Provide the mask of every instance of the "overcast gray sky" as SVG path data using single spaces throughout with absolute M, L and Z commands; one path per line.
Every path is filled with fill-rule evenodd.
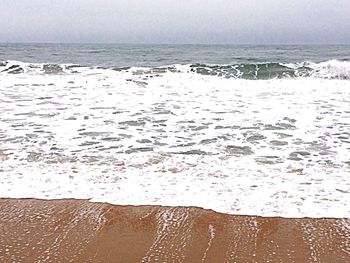
M 350 0 L 0 0 L 0 42 L 72 42 L 135 43 L 254 43 L 258 44 L 269 43 L 350 43 Z

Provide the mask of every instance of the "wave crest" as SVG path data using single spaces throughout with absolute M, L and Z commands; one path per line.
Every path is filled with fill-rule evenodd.
M 173 65 L 149 68 L 143 67 L 113 67 L 109 68 L 97 67 L 92 67 L 70 64 L 38 63 L 28 63 L 17 61 L 6 61 L 0 62 L 0 74 L 43 74 L 48 75 L 71 74 L 77 74 L 86 73 L 92 70 L 102 70 L 124 72 L 130 72 L 134 75 L 159 75 L 167 73 L 188 73 L 222 77 L 225 78 L 231 78 L 257 80 L 271 79 L 309 77 L 327 79 L 335 79 L 350 80 L 350 61 L 330 60 L 323 62 L 277 63 L 273 62 L 261 63 L 252 63 L 224 65 L 202 64 Z

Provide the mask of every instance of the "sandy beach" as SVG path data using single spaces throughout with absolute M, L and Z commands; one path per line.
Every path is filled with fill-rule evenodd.
M 265 218 L 252 216 L 235 216 L 222 214 L 198 208 L 178 207 L 130 206 L 116 206 L 79 200 L 61 200 L 47 201 L 28 199 L 0 199 L 0 262 L 7 262 L 350 262 L 350 219 L 306 219 Z

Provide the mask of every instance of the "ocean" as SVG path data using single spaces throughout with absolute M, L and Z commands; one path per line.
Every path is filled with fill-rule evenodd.
M 196 206 L 228 214 L 293 217 L 323 217 L 350 218 L 350 103 L 350 46 L 316 46 L 190 45 L 114 45 L 92 44 L 0 44 L 0 198 L 31 198 L 50 199 L 73 198 L 122 205 Z

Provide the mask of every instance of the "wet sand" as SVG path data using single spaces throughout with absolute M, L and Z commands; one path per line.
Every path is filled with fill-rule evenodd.
M 350 262 L 350 219 L 301 219 L 267 218 L 248 216 L 232 216 L 197 208 L 141 206 L 116 206 L 79 200 L 63 200 L 47 201 L 27 199 L 0 199 L 0 262 L 151 262 L 335 262 Z

